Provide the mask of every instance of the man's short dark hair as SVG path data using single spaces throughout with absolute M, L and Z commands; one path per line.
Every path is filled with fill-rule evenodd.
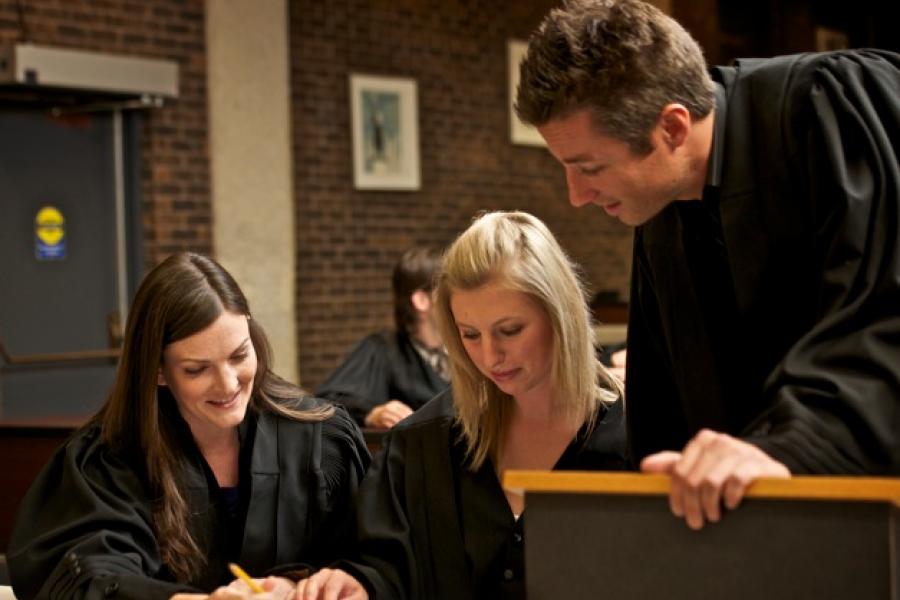
M 713 84 L 698 44 L 682 26 L 653 6 L 639 0 L 567 0 L 561 8 L 553 9 L 530 38 L 526 55 L 521 64 L 515 111 L 523 122 L 538 126 L 581 109 L 590 109 L 597 130 L 622 141 L 635 153 L 646 154 L 652 150 L 649 137 L 663 107 L 670 103 L 681 103 L 695 119 L 704 118 L 714 107 Z

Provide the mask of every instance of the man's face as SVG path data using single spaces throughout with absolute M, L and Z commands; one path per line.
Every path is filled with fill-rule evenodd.
M 583 109 L 564 117 L 555 119 L 538 128 L 554 157 L 562 163 L 566 171 L 570 203 L 576 207 L 594 203 L 626 225 L 638 226 L 647 222 L 678 196 L 680 185 L 676 160 L 669 148 L 651 133 L 652 152 L 644 156 L 634 154 L 624 142 L 597 132 L 591 121 L 589 110 Z

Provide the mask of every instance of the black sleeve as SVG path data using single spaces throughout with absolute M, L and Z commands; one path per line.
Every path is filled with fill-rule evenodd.
M 363 583 L 371 595 L 380 600 L 403 600 L 415 598 L 475 598 L 459 519 L 461 512 L 456 489 L 458 460 L 450 449 L 451 439 L 456 439 L 458 434 L 451 426 L 452 397 L 448 391 L 426 405 L 406 422 L 392 429 L 386 436 L 383 448 L 375 457 L 372 467 L 361 485 L 357 513 L 359 521 L 359 559 L 340 565 Z M 458 447 L 459 455 L 465 451 Z
M 359 486 L 370 464 L 370 455 L 360 430 L 344 410 L 337 407 L 335 414 L 323 424 L 320 497 L 318 501 L 321 516 L 316 525 L 318 544 L 319 566 L 330 564 L 336 560 L 349 556 L 355 556 L 357 539 L 356 508 Z
M 406 461 L 404 437 L 387 434 L 382 451 L 377 454 L 362 485 L 357 509 L 360 542 L 358 560 L 341 562 L 337 566 L 353 574 L 367 589 L 370 596 L 382 600 L 408 598 L 407 589 L 415 590 L 416 560 L 413 551 L 410 520 L 404 494 Z
M 317 569 L 334 564 L 336 560 L 355 557 L 357 548 L 356 503 L 359 486 L 370 463 L 370 456 L 360 431 L 344 409 L 337 407 L 335 413 L 323 423 L 298 422 L 280 419 L 278 454 L 282 467 L 278 485 L 281 498 L 277 524 L 268 512 L 258 515 L 267 523 L 255 523 L 256 530 L 262 530 L 270 523 L 277 527 L 265 534 L 267 538 L 277 538 L 278 545 L 286 547 L 277 565 L 266 570 L 264 574 L 286 577 L 295 581 L 307 577 Z M 313 430 L 314 438 L 307 438 Z
M 7 559 L 14 592 L 19 600 L 38 598 L 88 599 L 109 597 L 143 599 L 164 599 L 179 591 L 198 591 L 187 586 L 173 583 L 162 565 L 151 519 L 147 490 L 131 466 L 111 454 L 96 439 L 98 431 L 82 432 L 57 452 L 39 475 L 24 498 L 15 521 Z
M 626 424 L 628 434 L 629 458 L 633 467 L 638 468 L 641 460 L 648 455 L 663 450 L 680 450 L 690 434 L 669 356 L 662 339 L 663 326 L 653 281 L 642 247 L 642 233 L 639 228 L 635 233 L 633 269 L 627 335 L 628 352 L 625 402 Z M 628 398 L 639 398 L 640 402 L 629 403 Z
M 831 53 L 817 64 L 812 90 L 785 117 L 788 141 L 795 140 L 794 155 L 816 212 L 822 275 L 819 285 L 815 325 L 794 344 L 766 382 L 765 390 L 773 408 L 749 429 L 756 434 L 747 438 L 796 473 L 855 473 L 900 474 L 900 209 L 900 168 L 897 163 L 900 134 L 900 56 L 888 52 L 864 51 Z M 804 109 L 810 117 L 797 118 Z M 804 130 L 790 129 L 799 122 Z
M 385 403 L 391 399 L 389 388 L 390 371 L 387 345 L 380 334 L 372 334 L 357 345 L 344 361 L 316 391 L 316 395 L 344 406 L 358 425 L 364 426 L 365 418 L 374 407 Z

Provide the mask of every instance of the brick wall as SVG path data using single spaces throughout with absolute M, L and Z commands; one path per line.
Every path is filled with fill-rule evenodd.
M 165 108 L 146 111 L 142 137 L 142 166 L 141 183 L 145 264 L 150 267 L 177 249 L 190 249 L 202 252 L 211 252 L 209 169 L 207 145 L 206 62 L 203 0 L 144 0 L 131 2 L 118 0 L 0 0 L 0 43 L 28 40 L 36 44 L 172 60 L 179 64 L 180 97 L 166 104 Z
M 480 209 L 515 208 L 531 211 L 546 221 L 584 270 L 592 290 L 612 289 L 626 295 L 630 253 L 630 232 L 596 210 L 567 207 L 562 170 L 543 149 L 512 145 L 508 140 L 506 42 L 509 37 L 525 38 L 556 0 L 497 0 L 490 2 L 451 0 L 291 0 L 290 10 L 296 212 L 299 362 L 304 385 L 317 385 L 365 332 L 391 325 L 389 272 L 400 251 L 413 244 L 447 244 Z M 142 185 L 145 264 L 151 266 L 178 248 L 212 252 L 207 120 L 204 2 L 200 0 L 0 0 L 0 43 L 27 39 L 39 44 L 169 59 L 179 63 L 181 96 L 162 109 L 147 110 L 142 143 Z M 353 190 L 348 99 L 348 75 L 355 72 L 415 78 L 418 83 L 423 188 L 413 193 Z M 883 6 L 866 1 L 853 26 L 847 25 L 853 44 L 897 48 Z M 673 2 L 676 15 L 689 24 L 699 16 L 693 3 Z M 714 57 L 716 37 L 701 25 L 696 33 Z M 801 3 L 807 20 L 819 22 L 810 3 Z M 771 23 L 778 25 L 778 10 L 772 10 Z M 719 3 L 704 2 L 711 11 Z M 868 38 L 853 32 L 869 31 Z
M 298 266 L 298 331 L 302 382 L 311 388 L 320 382 L 364 333 L 391 325 L 389 275 L 396 257 L 410 244 L 448 244 L 479 209 L 516 208 L 530 211 L 544 219 L 583 268 L 593 289 L 627 290 L 630 232 L 594 210 L 574 210 L 566 204 L 563 172 L 543 149 L 511 145 L 508 135 L 506 45 L 508 37 L 525 38 L 554 1 L 467 3 L 455 1 L 329 1 L 296 0 L 290 3 L 293 123 Z M 148 268 L 178 248 L 212 252 L 207 122 L 206 65 L 203 2 L 167 0 L 0 0 L 0 43 L 28 39 L 39 44 L 168 59 L 179 64 L 180 97 L 160 109 L 146 111 L 142 145 L 142 189 L 145 262 Z M 423 189 L 415 192 L 354 191 L 352 184 L 348 91 L 350 72 L 410 77 L 418 81 Z
M 297 0 L 291 3 L 292 83 L 297 242 L 298 334 L 301 381 L 310 388 L 321 382 L 363 334 L 392 324 L 389 275 L 396 257 L 410 244 L 448 244 L 480 209 L 523 209 L 543 218 L 584 270 L 592 290 L 614 289 L 626 295 L 630 255 L 630 231 L 595 209 L 576 210 L 567 204 L 563 170 L 544 149 L 510 144 L 507 107 L 507 38 L 525 38 L 555 1 L 498 0 L 490 2 L 387 0 Z M 358 191 L 353 189 L 348 88 L 349 73 L 410 77 L 418 82 L 422 188 L 413 192 Z

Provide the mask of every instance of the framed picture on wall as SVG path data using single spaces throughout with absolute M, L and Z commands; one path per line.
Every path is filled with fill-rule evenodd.
M 350 74 L 350 93 L 354 178 L 354 186 L 358 189 L 389 190 L 416 190 L 421 188 L 417 102 L 417 87 L 414 79 L 394 78 L 357 74 Z
M 546 146 L 543 139 L 535 128 L 520 121 L 515 112 L 514 107 L 515 98 L 520 76 L 519 66 L 526 52 L 527 42 L 520 40 L 508 40 L 509 103 L 509 109 L 511 143 L 535 146 Z

